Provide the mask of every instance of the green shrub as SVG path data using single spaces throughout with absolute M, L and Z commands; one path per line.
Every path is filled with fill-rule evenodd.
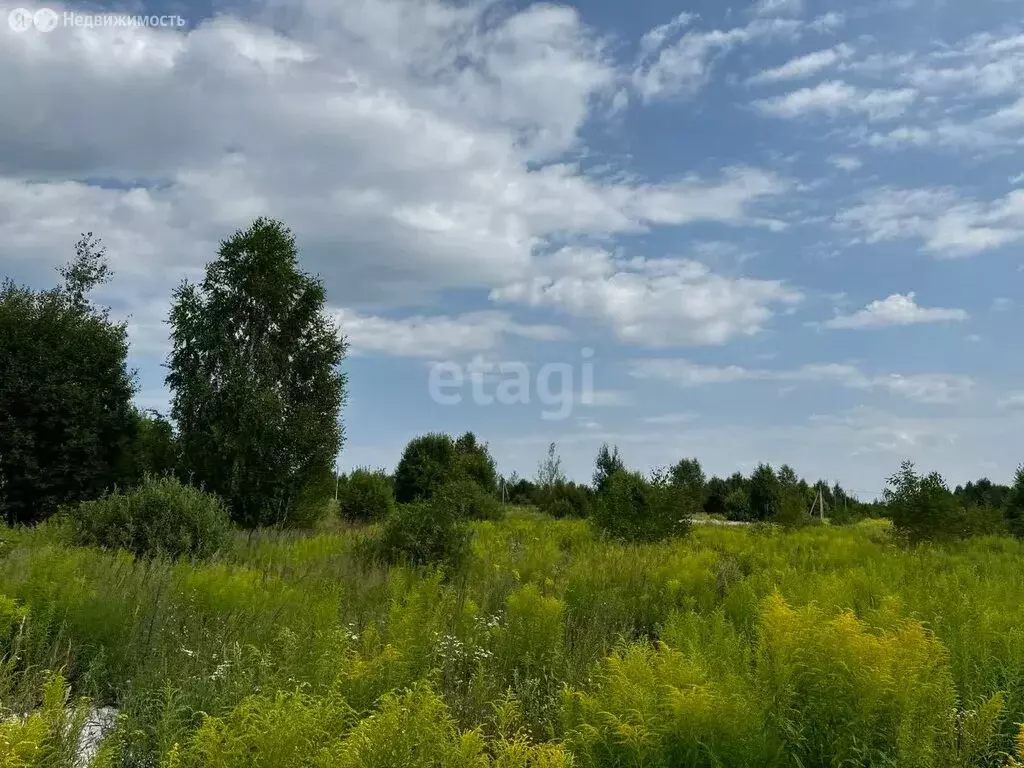
M 685 534 L 688 530 L 692 509 L 687 497 L 678 487 L 671 484 L 665 476 L 656 473 L 650 480 L 637 472 L 617 471 L 609 477 L 604 492 L 599 499 L 592 514 L 592 519 L 597 528 L 616 538 L 632 541 L 653 541 Z
M 539 509 L 555 518 L 570 517 L 588 517 L 591 511 L 594 493 L 589 487 L 569 481 L 561 480 L 548 487 L 539 489 L 537 493 Z
M 454 475 L 458 456 L 455 444 L 449 435 L 437 433 L 430 433 L 415 438 L 407 444 L 395 472 L 394 494 L 397 501 L 402 504 L 431 498 Z
M 464 477 L 449 481 L 438 490 L 432 502 L 435 506 L 444 506 L 449 514 L 457 518 L 481 520 L 501 520 L 504 516 L 504 509 L 498 500 L 470 478 Z
M 348 520 L 361 521 L 383 520 L 393 511 L 395 504 L 390 482 L 383 470 L 376 471 L 360 468 L 340 480 L 338 491 L 338 513 Z
M 85 722 L 88 711 L 82 702 L 70 703 L 70 689 L 61 675 L 50 675 L 44 687 L 41 708 L 24 716 L 18 712 L 11 712 L 0 709 L 0 766 L 7 768 L 69 768 L 77 764 L 78 736 Z
M 139 556 L 157 555 L 203 557 L 214 553 L 226 543 L 230 527 L 228 512 L 216 496 L 183 484 L 173 477 L 149 478 L 136 489 L 113 492 L 97 500 L 80 503 L 68 511 L 76 543 L 112 549 L 125 549 Z
M 459 568 L 470 553 L 470 535 L 464 519 L 448 504 L 422 501 L 408 504 L 400 504 L 384 522 L 374 548 L 378 557 L 389 563 L 407 562 L 416 565 L 438 564 L 452 569 Z

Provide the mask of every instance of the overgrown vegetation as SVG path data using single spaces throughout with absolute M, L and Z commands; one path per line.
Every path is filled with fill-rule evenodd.
M 69 510 L 68 514 L 77 544 L 127 550 L 141 557 L 163 555 L 173 558 L 184 556 L 195 557 L 209 556 L 223 547 L 229 537 L 230 523 L 227 511 L 219 498 L 166 476 L 161 478 L 147 477 L 137 489 L 113 492 L 99 499 L 80 503 Z
M 861 503 L 836 484 L 808 483 L 786 465 L 708 479 L 696 457 L 647 474 L 631 470 L 616 446 L 601 446 L 591 485 L 571 482 L 552 443 L 533 480 L 499 476 L 488 446 L 474 435 L 427 434 L 408 443 L 393 475 L 361 468 L 339 478 L 330 469 L 340 443 L 344 344 L 327 318 L 321 285 L 298 269 L 294 240 L 279 222 L 259 220 L 224 243 L 201 285 L 180 287 L 172 314 L 172 419 L 134 409 L 124 329 L 86 299 L 109 276 L 100 247 L 85 236 L 60 288 L 40 293 L 5 284 L 0 302 L 0 506 L 12 526 L 0 530 L 0 767 L 80 767 L 78 736 L 90 707 L 114 704 L 122 714 L 90 765 L 94 768 L 277 766 L 540 768 L 648 766 L 882 766 L 995 768 L 1024 762 L 1024 467 L 1009 487 L 983 479 L 951 490 L 937 473 L 921 474 L 908 461 L 893 475 L 881 502 Z M 335 494 L 338 516 L 324 517 Z M 718 527 L 725 519 L 757 525 Z

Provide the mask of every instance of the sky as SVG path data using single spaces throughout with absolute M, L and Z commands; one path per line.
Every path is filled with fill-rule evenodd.
M 44 6 L 56 12 L 55 28 L 20 27 L 11 4 L 0 18 L 0 270 L 23 284 L 49 286 L 83 231 L 103 239 L 115 276 L 97 297 L 128 323 L 141 406 L 168 410 L 164 381 L 170 293 L 182 279 L 197 280 L 224 239 L 260 215 L 280 219 L 295 232 L 302 267 L 324 281 L 329 309 L 348 341 L 349 394 L 340 466 L 395 466 L 404 443 L 420 432 L 474 432 L 489 444 L 502 472 L 532 477 L 552 440 L 570 477 L 587 481 L 600 443 L 617 444 L 628 465 L 645 470 L 695 455 L 710 475 L 750 471 L 758 462 L 789 463 L 803 476 L 838 481 L 863 498 L 875 497 L 904 458 L 955 483 L 984 476 L 1006 483 L 1024 456 L 1024 365 L 1020 353 L 1024 256 L 1024 21 L 1018 2 L 762 0 L 750 3 L 581 0 L 578 4 L 427 0 L 316 0 L 212 3 L 172 0 L 164 3 Z M 66 14 L 173 14 L 168 26 L 76 22 Z M 43 5 L 21 3 L 38 21 Z

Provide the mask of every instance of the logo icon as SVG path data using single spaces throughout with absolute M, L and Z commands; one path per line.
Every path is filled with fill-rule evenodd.
M 59 18 L 58 13 L 49 8 L 44 7 L 35 12 L 33 19 L 34 24 L 37 29 L 42 32 L 50 32 L 57 26 Z
M 9 13 L 8 20 L 10 28 L 16 32 L 22 32 L 26 31 L 32 27 L 34 23 L 34 18 L 32 12 L 24 8 L 15 8 Z

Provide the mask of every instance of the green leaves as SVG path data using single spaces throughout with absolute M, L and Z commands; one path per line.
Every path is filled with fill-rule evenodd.
M 106 311 L 91 304 L 85 294 L 110 276 L 100 244 L 88 234 L 79 242 L 77 259 L 61 271 L 66 285 L 39 293 L 7 281 L 0 289 L 0 509 L 10 524 L 40 521 L 54 512 L 59 505 L 95 497 L 119 480 L 127 449 L 138 426 L 131 400 L 136 385 L 125 364 L 128 350 L 125 325 L 110 322 Z
M 345 399 L 345 376 L 339 369 L 347 346 L 324 310 L 323 284 L 298 269 L 294 236 L 281 222 L 259 219 L 223 243 L 217 259 L 207 266 L 205 280 L 199 285 L 184 283 L 175 291 L 170 320 L 173 330 L 167 382 L 173 393 L 172 415 L 178 424 L 183 462 L 192 479 L 225 498 L 235 521 L 245 526 L 306 524 L 318 516 L 330 491 L 334 459 L 343 442 L 339 411 Z

